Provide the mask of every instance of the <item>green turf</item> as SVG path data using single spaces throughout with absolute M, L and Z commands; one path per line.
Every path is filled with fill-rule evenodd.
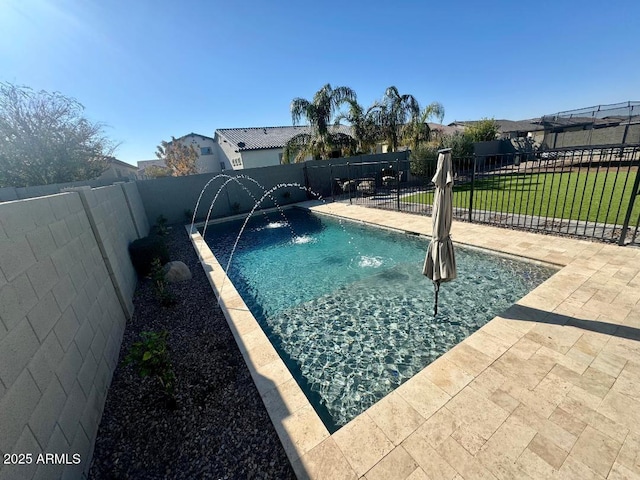
M 474 210 L 483 210 L 577 220 L 585 220 L 613 224 L 622 224 L 630 201 L 632 187 L 635 180 L 636 172 L 616 172 L 568 173 L 515 174 L 483 179 L 474 181 L 473 206 Z M 454 192 L 454 206 L 468 209 L 471 190 L 471 184 L 455 185 Z M 433 192 L 426 192 L 403 197 L 403 201 L 407 202 L 431 204 L 433 200 Z M 636 198 L 631 220 L 637 220 L 640 213 L 640 198 Z

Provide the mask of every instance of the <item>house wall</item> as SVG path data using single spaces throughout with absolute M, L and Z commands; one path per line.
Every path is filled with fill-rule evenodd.
M 216 161 L 215 148 L 215 143 L 213 139 L 194 134 L 190 134 L 180 139 L 181 142 L 186 145 L 193 145 L 198 153 L 199 156 L 196 165 L 199 173 L 219 172 L 221 169 L 218 161 Z M 211 155 L 201 155 L 201 148 L 207 148 L 211 148 Z
M 243 168 L 243 164 L 237 165 L 237 161 L 242 162 L 242 158 L 240 153 L 235 151 L 235 147 L 230 144 L 225 138 L 217 134 L 215 136 L 215 155 L 218 163 L 224 162 L 225 166 L 225 170 L 239 169 Z
M 125 198 L 125 187 L 131 202 L 135 202 L 134 183 L 93 190 L 89 189 L 0 204 L 0 453 L 32 453 L 35 462 L 29 465 L 13 466 L 0 464 L 0 478 L 81 478 L 87 474 L 107 392 L 117 361 L 128 312 L 119 296 L 124 292 L 129 303 L 135 285 L 126 245 L 135 230 L 133 216 Z M 39 453 L 80 454 L 79 465 L 38 465 L 35 461 Z M 149 224 L 141 215 L 143 208 L 140 203 L 134 207 L 140 225 Z
M 283 153 L 284 148 L 273 148 L 275 149 L 250 150 L 241 152 L 241 156 L 243 164 L 243 168 L 246 169 L 270 166 L 280 165 L 280 159 Z
M 112 163 L 107 170 L 101 174 L 98 178 L 100 180 L 123 181 L 127 179 L 133 180 L 137 180 L 137 167 L 131 166 L 126 166 Z

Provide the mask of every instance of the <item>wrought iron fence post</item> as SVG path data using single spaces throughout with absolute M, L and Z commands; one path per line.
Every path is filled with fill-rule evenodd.
M 476 173 L 476 155 L 474 154 L 472 159 L 473 163 L 473 167 L 472 174 L 470 191 L 469 206 L 468 212 L 469 222 L 472 222 L 473 203 L 474 193 L 474 185 Z
M 397 211 L 400 211 L 400 185 L 401 177 L 400 166 L 400 162 L 398 158 L 396 160 L 396 203 Z
M 636 197 L 640 194 L 640 170 L 636 175 L 633 187 L 632 186 L 631 196 L 620 236 L 618 243 L 619 246 L 624 246 L 627 233 Z
M 350 162 L 347 162 L 348 176 L 349 179 L 347 185 L 348 185 L 349 201 L 351 205 L 352 203 L 352 194 L 351 196 L 352 183 L 350 167 Z
M 332 198 L 332 202 L 335 202 L 335 196 L 334 189 L 335 191 L 334 184 L 333 170 L 333 166 L 331 163 L 330 165 L 330 185 Z

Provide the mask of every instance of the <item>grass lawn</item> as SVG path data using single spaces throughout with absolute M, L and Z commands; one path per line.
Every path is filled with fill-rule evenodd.
M 637 172 L 621 172 L 616 176 L 615 172 L 568 173 L 557 173 L 517 174 L 476 180 L 474 184 L 473 210 L 485 210 L 578 220 L 585 220 L 613 224 L 622 224 L 630 201 L 631 191 Z M 454 206 L 468 209 L 470 193 L 470 183 L 454 187 Z M 403 197 L 403 201 L 418 203 L 433 204 L 433 192 L 426 192 Z M 633 225 L 640 214 L 640 198 L 636 198 L 631 221 Z

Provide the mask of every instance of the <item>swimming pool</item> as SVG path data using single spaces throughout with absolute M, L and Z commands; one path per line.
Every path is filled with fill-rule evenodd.
M 374 228 L 294 209 L 286 211 L 286 222 L 279 213 L 252 218 L 240 239 L 229 272 L 231 280 L 330 431 L 334 431 L 373 404 L 519 299 L 555 272 L 552 268 L 462 248 L 456 250 L 459 278 L 441 288 L 438 317 L 433 318 L 433 288 L 431 282 L 420 273 L 429 239 Z M 243 221 L 211 224 L 207 230 L 206 241 L 222 265 L 226 265 Z

